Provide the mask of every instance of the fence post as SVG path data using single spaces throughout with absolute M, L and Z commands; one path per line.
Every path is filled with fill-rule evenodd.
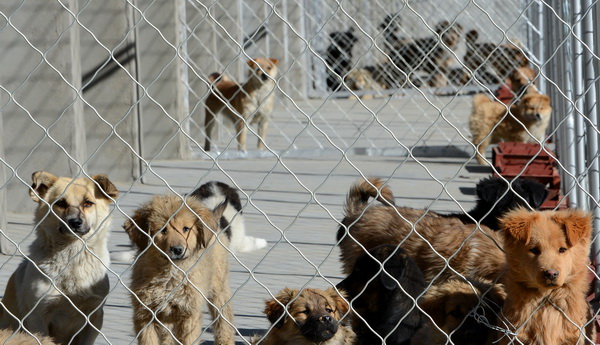
M 4 185 L 4 187 L 0 189 L 0 254 L 6 254 L 7 246 L 8 245 L 7 240 L 4 234 L 6 234 L 8 222 L 7 219 L 7 204 L 6 206 L 7 197 L 6 199 L 7 185 L 8 187 L 4 164 L 0 162 L 0 185 Z M 3 142 L 3 137 L 2 114 L 0 111 L 0 159 L 5 157 Z

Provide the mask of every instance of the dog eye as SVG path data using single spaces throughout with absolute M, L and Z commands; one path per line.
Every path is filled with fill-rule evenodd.
M 55 207 L 56 206 L 60 208 L 65 209 L 69 207 L 68 203 L 63 199 L 60 200 L 55 203 Z
M 331 308 L 327 308 L 325 309 L 327 313 L 333 313 L 333 310 Z
M 304 310 L 299 313 L 304 314 L 308 314 L 306 315 L 310 314 L 310 311 L 307 309 Z
M 85 208 L 88 208 L 93 206 L 95 204 L 91 201 L 87 200 L 81 205 Z
M 184 226 L 182 230 L 184 233 L 189 231 L 190 229 L 190 228 L 186 226 L 185 227 Z
M 533 249 L 532 247 L 529 251 L 535 255 L 539 255 L 541 252 L 539 248 L 535 247 Z
M 465 316 L 464 315 L 461 311 L 457 309 L 458 310 L 453 310 L 448 314 L 451 316 L 455 318 L 456 319 L 461 319 Z
M 565 253 L 567 250 L 567 248 L 563 247 L 562 246 L 559 250 L 559 253 Z
M 167 233 L 167 228 L 166 227 L 164 228 L 159 232 L 163 234 Z

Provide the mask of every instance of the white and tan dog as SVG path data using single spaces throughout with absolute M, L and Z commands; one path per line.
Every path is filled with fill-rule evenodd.
M 222 112 L 225 117 L 234 123 L 237 136 L 239 150 L 246 151 L 247 133 L 247 127 L 251 124 L 258 124 L 258 149 L 264 149 L 266 135 L 274 103 L 278 60 L 271 58 L 256 58 L 247 62 L 250 68 L 249 79 L 241 85 L 224 76 L 214 73 L 209 76 L 209 80 L 213 85 L 210 93 L 205 102 L 205 133 L 206 137 L 204 148 L 207 152 L 211 149 L 212 133 L 214 128 L 217 115 Z
M 109 290 L 109 280 L 107 274 L 109 255 L 107 248 L 108 229 L 110 222 L 110 204 L 118 194 L 117 189 L 104 174 L 78 178 L 59 177 L 47 172 L 35 172 L 32 177 L 33 181 L 30 191 L 30 197 L 39 204 L 34 216 L 36 237 L 31 245 L 28 259 L 24 260 L 9 279 L 2 302 L 4 308 L 0 308 L 0 328 L 18 329 L 20 320 L 28 331 L 51 337 L 59 344 L 93 344 L 103 323 L 103 305 Z

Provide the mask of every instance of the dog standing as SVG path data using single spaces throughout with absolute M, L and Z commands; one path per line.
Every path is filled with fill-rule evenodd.
M 358 257 L 369 250 L 383 244 L 400 245 L 422 270 L 427 282 L 442 281 L 458 274 L 494 281 L 503 274 L 505 258 L 501 246 L 501 236 L 485 226 L 464 223 L 461 219 L 453 217 L 445 217 L 434 212 L 406 207 L 395 207 L 394 197 L 390 189 L 379 179 L 372 178 L 368 180 L 360 180 L 350 188 L 345 205 L 345 214 L 337 233 L 344 273 L 350 274 Z M 380 201 L 383 205 L 368 205 L 371 197 Z
M 349 308 L 343 292 L 338 293 L 333 287 L 325 290 L 307 288 L 301 291 L 295 289 L 285 288 L 276 295 L 274 299 L 268 300 L 264 311 L 272 325 L 270 331 L 263 338 L 255 337 L 251 340 L 251 344 L 272 345 L 312 345 L 316 343 L 323 345 L 353 345 L 355 341 L 355 335 L 351 328 L 343 324 L 342 319 L 347 315 Z
M 367 345 L 381 343 L 381 339 L 385 339 L 385 343 L 389 345 L 409 345 L 411 339 L 420 328 L 424 319 L 423 314 L 418 310 L 416 300 L 425 292 L 426 284 L 422 273 L 418 266 L 402 249 L 392 245 L 381 245 L 360 256 L 357 260 L 351 274 L 338 284 L 337 289 L 347 291 L 353 312 L 352 326 L 357 338 L 357 344 Z
M 110 222 L 110 204 L 118 195 L 117 189 L 105 175 L 96 175 L 74 179 L 66 177 L 59 177 L 47 172 L 39 171 L 32 175 L 33 183 L 29 192 L 32 199 L 38 203 L 34 218 L 36 225 L 36 237 L 31 245 L 28 259 L 23 261 L 9 279 L 2 302 L 5 309 L 0 309 L 0 328 L 18 329 L 20 319 L 28 331 L 51 337 L 58 343 L 93 344 L 103 323 L 103 305 L 109 290 L 109 281 L 107 270 L 110 261 L 107 246 L 108 229 Z
M 502 313 L 516 338 L 508 334 L 500 340 L 501 345 L 517 343 L 541 345 L 584 344 L 586 323 L 589 307 L 585 297 L 589 288 L 588 267 L 591 236 L 591 216 L 587 212 L 572 209 L 560 211 L 545 211 L 531 212 L 525 209 L 517 209 L 507 214 L 501 221 L 503 231 L 508 270 L 504 279 L 506 287 L 507 299 L 502 309 Z
M 256 58 L 247 62 L 250 69 L 248 80 L 244 84 L 240 85 L 228 78 L 214 73 L 209 76 L 209 82 L 213 83 L 210 93 L 205 102 L 205 142 L 204 149 L 210 152 L 213 131 L 217 115 L 222 112 L 229 121 L 233 122 L 237 133 L 238 149 L 246 152 L 247 134 L 247 127 L 251 124 L 257 124 L 259 138 L 257 148 L 264 149 L 266 136 L 274 104 L 276 83 L 275 79 L 278 73 L 278 59 Z
M 528 142 L 542 142 L 545 137 L 545 133 L 550 121 L 552 109 L 550 102 L 550 98 L 546 95 L 535 93 L 528 93 L 508 108 L 503 104 L 494 100 L 483 94 L 478 94 L 473 97 L 473 103 L 469 126 L 473 137 L 472 142 L 477 148 L 477 161 L 481 164 L 486 164 L 484 156 L 487 146 L 491 143 L 497 143 L 501 141 Z
M 137 210 L 130 220 L 126 221 L 124 227 L 129 236 L 139 250 L 139 256 L 133 266 L 131 280 L 134 329 L 138 337 L 140 345 L 159 345 L 173 342 L 170 334 L 165 327 L 169 328 L 178 341 L 186 345 L 197 342 L 201 332 L 202 312 L 206 297 L 211 303 L 209 310 L 214 322 L 213 327 L 216 345 L 234 345 L 233 329 L 229 324 L 233 319 L 228 282 L 229 268 L 227 258 L 228 253 L 224 246 L 227 242 L 226 236 L 220 236 L 217 241 L 218 221 L 227 205 L 222 204 L 213 211 L 207 209 L 196 197 L 187 197 L 184 205 L 180 197 L 173 195 L 166 196 L 156 196 Z
M 331 43 L 328 47 L 326 52 L 325 61 L 332 70 L 327 69 L 327 86 L 332 91 L 339 91 L 341 86 L 341 80 L 345 78 L 348 73 L 352 70 L 353 66 L 352 59 L 353 55 L 352 50 L 358 39 L 354 34 L 354 28 L 350 28 L 347 32 L 332 32 L 329 36 Z
M 229 249 L 235 252 L 248 252 L 258 250 L 266 247 L 267 243 L 265 239 L 245 235 L 245 225 L 242 210 L 242 206 L 239 194 L 237 190 L 224 183 L 216 181 L 211 181 L 202 185 L 190 195 L 199 198 L 206 208 L 213 209 L 224 202 L 226 205 L 225 211 L 219 220 L 221 229 L 223 229 L 229 240 Z

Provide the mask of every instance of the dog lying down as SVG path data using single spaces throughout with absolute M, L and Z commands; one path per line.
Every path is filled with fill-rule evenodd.
M 264 312 L 272 326 L 264 337 L 255 336 L 251 340 L 251 344 L 272 345 L 311 345 L 315 344 L 328 345 L 349 345 L 355 343 L 355 335 L 350 326 L 345 325 L 342 319 L 347 316 L 349 308 L 343 291 L 338 292 L 333 287 L 325 290 L 307 288 L 300 291 L 296 289 L 285 288 L 276 295 L 274 299 L 267 300 Z
M 434 278 L 442 280 L 450 277 L 457 273 L 447 267 L 446 260 L 450 260 L 450 265 L 464 275 L 477 275 L 474 277 L 494 281 L 503 271 L 504 254 L 498 245 L 501 236 L 483 224 L 479 228 L 476 224 L 467 222 L 468 218 L 460 215 L 446 216 L 427 210 L 395 206 L 393 192 L 379 179 L 374 178 L 367 181 L 359 181 L 351 187 L 346 200 L 345 215 L 338 230 L 337 236 L 341 252 L 341 258 L 344 274 L 350 274 L 357 258 L 364 253 L 363 246 L 367 251 L 381 244 L 401 245 L 404 250 L 415 260 L 423 272 L 428 283 Z M 510 202 L 505 207 L 493 208 L 494 216 L 488 216 L 490 221 L 503 215 L 506 211 L 524 202 L 519 198 L 509 198 Z M 525 200 L 535 200 L 537 207 L 542 196 L 534 197 L 526 196 L 533 191 L 545 195 L 544 187 L 533 182 L 526 182 L 535 188 L 524 188 Z M 486 192 L 478 202 L 484 204 L 492 200 L 487 197 L 493 195 Z M 368 205 L 371 197 L 380 201 L 381 205 Z M 480 252 L 488 252 L 490 255 L 480 256 Z M 485 180 L 483 186 L 495 180 Z
M 202 185 L 191 194 L 199 199 L 208 209 L 213 209 L 222 203 L 226 202 L 226 207 L 224 212 L 220 219 L 220 225 L 229 239 L 229 244 L 228 248 L 234 252 L 249 252 L 265 248 L 267 245 L 266 239 L 252 237 L 246 235 L 244 218 L 239 194 L 237 190 L 224 183 L 216 181 L 211 181 Z
M 400 247 L 389 245 L 381 245 L 362 255 L 358 258 L 351 274 L 337 285 L 338 289 L 346 291 L 352 308 L 352 327 L 357 337 L 357 344 L 376 344 L 381 343 L 381 339 L 385 339 L 386 344 L 409 344 L 412 337 L 421 326 L 424 318 L 415 301 L 425 292 L 426 285 L 422 272 L 413 260 Z M 385 271 L 381 270 L 382 264 Z
M 419 305 L 427 315 L 431 317 L 417 333 L 410 345 L 442 345 L 447 344 L 449 339 L 455 344 L 468 345 L 492 345 L 499 337 L 493 326 L 497 325 L 498 316 L 506 297 L 503 285 L 474 280 L 465 280 L 461 278 L 447 280 L 441 284 L 433 285 L 428 288 L 427 292 L 419 302 Z

